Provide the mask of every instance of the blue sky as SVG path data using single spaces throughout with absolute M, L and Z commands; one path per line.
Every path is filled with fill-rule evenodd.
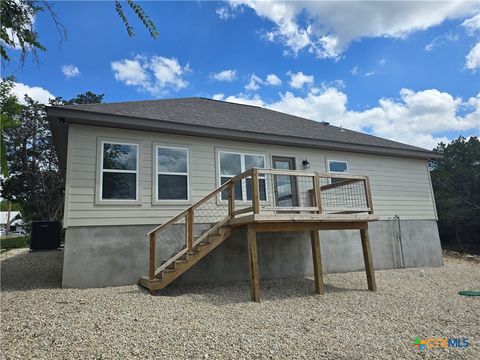
M 19 50 L 9 49 L 11 62 L 4 64 L 3 76 L 14 75 L 18 83 L 16 91 L 19 95 L 27 93 L 41 101 L 53 95 L 68 99 L 86 91 L 104 93 L 106 102 L 179 97 L 199 96 L 258 105 L 320 121 L 324 120 L 341 126 L 432 149 L 438 141 L 447 141 L 462 135 L 479 135 L 480 117 L 479 95 L 480 87 L 480 18 L 478 2 L 408 2 L 401 4 L 390 2 L 283 3 L 273 2 L 140 2 L 157 26 L 160 35 L 157 40 L 152 39 L 131 11 L 123 5 L 137 36 L 129 38 L 111 2 L 53 2 L 56 11 L 67 30 L 68 38 L 62 41 L 48 13 L 38 15 L 35 20 L 35 27 L 48 50 L 40 55 L 40 65 L 28 60 L 22 69 L 19 63 Z

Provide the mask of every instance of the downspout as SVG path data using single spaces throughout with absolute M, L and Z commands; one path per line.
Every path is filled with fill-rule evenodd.
M 397 224 L 398 230 L 398 236 L 400 248 L 402 264 L 402 268 L 405 268 L 405 264 L 403 247 L 402 236 L 401 228 L 400 217 L 397 215 L 395 215 L 394 218 Z

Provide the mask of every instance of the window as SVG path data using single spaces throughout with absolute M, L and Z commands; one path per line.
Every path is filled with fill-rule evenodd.
M 331 173 L 348 174 L 348 165 L 347 161 L 328 160 L 328 171 Z
M 223 184 L 232 178 L 254 167 L 265 168 L 265 156 L 263 155 L 226 152 L 218 152 L 219 162 L 219 170 L 220 184 Z M 252 187 L 251 176 L 236 183 L 235 192 L 235 200 L 243 201 L 244 200 L 252 200 Z M 265 175 L 259 175 L 259 188 L 260 200 L 266 201 L 266 182 Z M 222 200 L 228 200 L 227 192 L 223 192 L 221 196 Z
M 101 141 L 101 171 L 100 188 L 101 200 L 138 200 L 138 178 L 139 156 L 139 144 Z
M 347 161 L 328 160 L 328 172 L 338 174 L 348 174 L 348 165 Z M 330 178 L 330 183 L 335 183 L 343 180 L 345 179 L 339 178 Z
M 189 200 L 189 170 L 188 149 L 184 148 L 160 146 L 155 146 L 156 160 L 156 200 L 182 200 L 186 201 Z

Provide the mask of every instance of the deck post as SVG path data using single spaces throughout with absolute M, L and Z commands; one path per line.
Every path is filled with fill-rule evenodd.
M 368 230 L 368 225 L 366 227 L 360 230 L 363 254 L 364 258 L 366 274 L 367 278 L 368 288 L 371 291 L 376 291 L 376 286 L 372 256 L 371 248 L 369 239 Z
M 156 236 L 155 232 L 154 232 L 150 234 L 150 246 L 149 267 L 149 279 L 154 281 L 155 277 L 156 265 Z
M 247 228 L 248 253 L 249 257 L 250 283 L 251 281 L 251 300 L 255 302 L 260 302 L 259 289 L 258 259 L 257 254 L 257 247 L 256 230 L 254 225 L 248 225 Z
M 318 229 L 316 229 L 311 231 L 311 236 L 312 254 L 314 275 L 315 289 L 317 294 L 323 295 L 325 293 L 323 279 L 323 275 L 321 255 L 320 242 L 320 238 Z
M 316 171 L 314 179 L 314 189 L 316 205 L 318 208 L 318 213 L 321 214 L 322 212 L 321 194 L 320 177 L 318 173 Z
M 230 219 L 234 217 L 235 207 L 235 184 L 232 182 L 231 182 L 228 187 L 228 207 Z
M 367 205 L 370 210 L 369 209 L 369 214 L 373 214 L 374 213 L 373 206 L 371 190 L 370 183 L 368 175 L 364 180 L 364 185 L 367 203 Z
M 186 220 L 186 243 L 188 251 L 191 251 L 193 247 L 193 237 L 194 217 L 194 212 L 193 208 L 190 208 L 187 213 Z
M 254 168 L 252 170 L 252 177 L 251 175 L 252 183 L 252 205 L 254 214 L 259 214 L 260 210 L 259 209 L 259 200 L 260 202 L 259 195 L 259 186 L 258 169 Z

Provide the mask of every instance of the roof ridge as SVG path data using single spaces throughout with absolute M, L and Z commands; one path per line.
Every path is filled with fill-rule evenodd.
M 267 110 L 267 108 L 261 106 L 248 104 L 239 103 L 228 101 L 216 99 L 209 98 L 200 96 L 190 96 L 192 97 L 175 98 L 153 99 L 140 100 L 122 101 L 95 103 L 79 104 L 57 105 L 60 107 L 82 107 L 92 105 L 110 105 L 121 104 L 140 103 L 161 102 L 166 101 L 189 100 L 204 100 L 218 102 L 231 105 L 252 107 Z
M 98 103 L 76 104 L 63 105 L 53 106 L 54 107 L 65 107 L 80 106 L 97 105 L 95 106 L 102 105 L 108 105 L 137 103 L 148 102 L 155 102 L 168 101 L 181 100 L 198 99 L 202 99 L 202 97 L 185 97 L 183 98 L 172 98 L 156 99 L 136 100 L 124 101 L 104 102 Z
M 251 107 L 263 109 L 267 110 L 267 108 L 261 106 L 248 104 L 240 103 L 233 102 L 224 100 L 215 99 L 203 97 L 197 97 L 197 99 L 199 99 L 213 101 L 222 103 L 232 105 L 246 106 Z

